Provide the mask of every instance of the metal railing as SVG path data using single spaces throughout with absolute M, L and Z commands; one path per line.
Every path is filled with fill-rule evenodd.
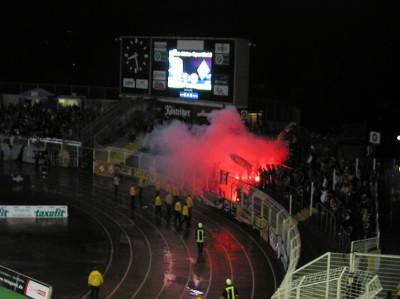
M 328 252 L 320 257 L 298 269 L 286 275 L 285 280 L 272 297 L 272 299 L 291 298 L 295 299 L 304 298 L 313 298 L 317 299 L 334 298 L 374 298 L 383 294 L 386 291 L 382 284 L 382 278 L 375 272 L 360 266 L 354 267 L 354 262 L 357 258 L 356 255 L 333 253 Z

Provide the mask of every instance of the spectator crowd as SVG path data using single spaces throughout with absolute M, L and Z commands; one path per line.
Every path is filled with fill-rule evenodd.
M 14 105 L 7 105 L 1 104 L 0 109 L 0 135 L 8 136 L 31 137 L 44 137 L 64 139 L 74 139 L 74 128 L 83 124 L 88 123 L 96 117 L 95 113 L 91 110 L 86 110 L 76 106 L 49 106 L 42 103 L 28 104 L 19 103 Z
M 261 179 L 260 189 L 274 188 L 278 185 L 285 187 L 287 197 L 290 194 L 294 196 L 295 201 L 301 201 L 303 207 L 309 207 L 311 200 L 314 207 L 320 204 L 320 213 L 332 213 L 338 222 L 345 230 L 352 240 L 358 240 L 371 237 L 376 233 L 375 224 L 376 207 L 375 202 L 375 179 L 374 162 L 372 156 L 359 157 L 352 159 L 346 159 L 327 139 L 317 135 L 312 141 L 306 159 L 299 159 L 290 167 L 286 165 L 277 166 L 269 165 L 260 169 Z

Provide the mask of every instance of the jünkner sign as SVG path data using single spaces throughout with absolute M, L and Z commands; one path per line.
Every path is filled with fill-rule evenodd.
M 5 206 L 0 206 L 0 219 L 3 218 L 68 218 L 68 206 L 28 206 L 10 205 Z

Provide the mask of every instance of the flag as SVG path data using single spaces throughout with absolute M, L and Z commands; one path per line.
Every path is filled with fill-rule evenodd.
M 276 139 L 279 141 L 283 141 L 283 140 L 288 133 L 296 126 L 296 123 L 292 121 L 293 122 L 291 122 L 287 125 L 285 127 L 278 135 Z
M 231 153 L 230 156 L 231 158 L 234 162 L 242 167 L 247 169 L 248 174 L 250 174 L 252 169 L 252 166 L 248 161 L 241 157 L 233 153 Z
M 220 170 L 220 184 L 228 184 L 228 180 L 229 172 L 222 170 Z

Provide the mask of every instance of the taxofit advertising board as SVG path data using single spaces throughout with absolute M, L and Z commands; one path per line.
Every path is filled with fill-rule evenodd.
M 68 218 L 68 206 L 30 206 L 8 205 L 0 206 L 0 219 L 3 218 Z
M 189 101 L 210 101 L 226 103 L 237 105 L 247 105 L 248 95 L 249 49 L 249 41 L 242 39 L 216 38 L 160 37 L 126 36 L 120 38 L 121 45 L 120 60 L 120 91 L 122 95 L 145 95 L 185 99 Z

